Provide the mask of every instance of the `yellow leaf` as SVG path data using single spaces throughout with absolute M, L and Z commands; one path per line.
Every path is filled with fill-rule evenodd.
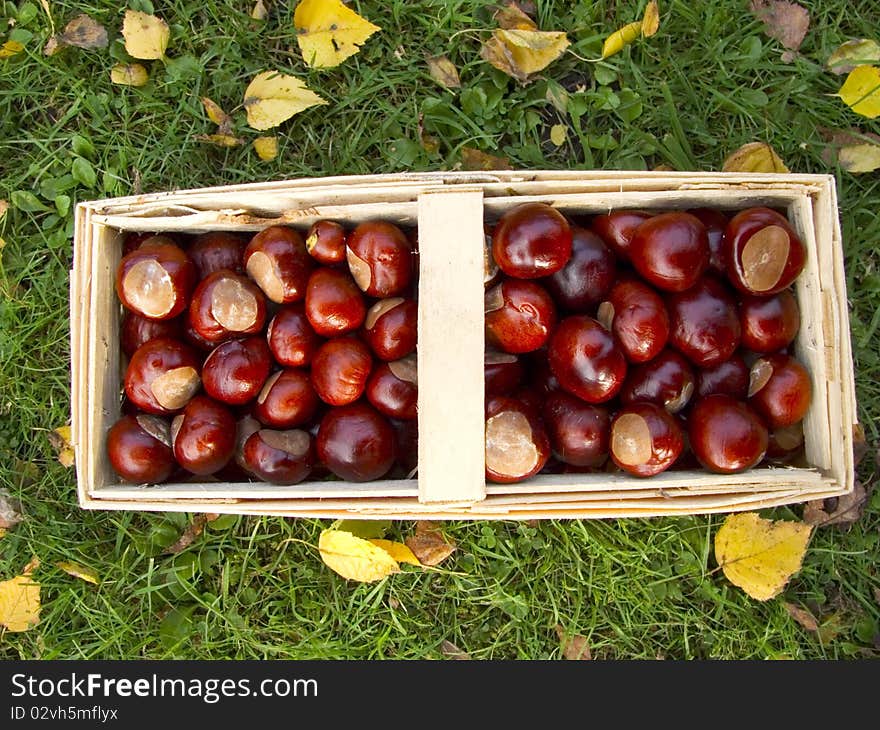
M 278 152 L 278 141 L 276 136 L 263 136 L 255 139 L 253 142 L 254 149 L 261 160 L 268 161 L 274 160 L 277 156 Z
M 110 75 L 113 84 L 137 87 L 142 87 L 148 82 L 149 78 L 146 68 L 140 64 L 118 64 L 111 68 Z
M 244 104 L 247 112 L 248 124 L 253 128 L 261 131 L 275 127 L 291 117 L 313 106 L 327 104 L 325 100 L 307 88 L 304 83 L 297 78 L 273 71 L 264 71 L 257 75 L 251 82 L 245 91 Z
M 67 467 L 73 466 L 74 462 L 74 450 L 71 443 L 71 425 L 66 425 L 54 429 L 53 431 L 49 432 L 49 438 L 50 442 L 57 453 L 57 457 L 62 466 Z
M 550 132 L 550 138 L 552 143 L 558 147 L 564 144 L 567 138 L 567 133 L 568 129 L 566 125 L 562 124 L 552 125 Z
M 356 537 L 348 532 L 333 530 L 324 530 L 319 537 L 318 547 L 323 561 L 330 569 L 347 579 L 363 582 L 374 582 L 399 571 L 399 566 L 389 553 L 366 540 Z
M 836 96 L 840 97 L 854 112 L 871 119 L 880 116 L 880 68 L 866 65 L 861 65 L 851 71 Z
M 40 602 L 40 585 L 27 575 L 20 575 L 9 580 L 0 582 L 0 626 L 11 632 L 25 632 L 31 628 L 39 622 Z
M 506 6 L 497 10 L 493 16 L 500 28 L 510 30 L 537 30 L 538 28 L 532 19 L 514 2 L 509 2 Z
M 565 32 L 556 32 L 532 30 L 496 29 L 492 36 L 506 51 L 505 56 L 509 58 L 510 64 L 516 73 L 508 74 L 518 78 L 525 78 L 544 69 L 563 54 L 566 48 L 570 45 Z M 505 67 L 500 70 L 506 71 Z
M 660 21 L 658 4 L 657 0 L 651 0 L 646 7 L 641 24 L 641 35 L 644 37 L 652 37 L 658 30 Z
M 123 23 L 122 34 L 125 40 L 125 51 L 134 58 L 148 60 L 164 58 L 170 35 L 170 30 L 165 21 L 155 16 L 130 9 L 126 11 Z
M 769 144 L 758 142 L 751 142 L 742 146 L 728 156 L 725 160 L 722 167 L 722 172 L 762 172 L 785 173 L 790 171 L 776 152 Z
M 369 539 L 368 542 L 386 551 L 393 559 L 399 563 L 404 563 L 416 566 L 421 566 L 421 564 L 410 548 L 405 544 L 384 539 L 374 538 L 376 539 Z
M 24 45 L 16 41 L 10 40 L 4 43 L 0 48 L 0 59 L 8 58 L 18 54 L 19 53 L 24 50 Z
M 9 207 L 9 202 L 0 198 L 0 219 L 1 221 L 6 214 Z
M 859 173 L 872 172 L 880 167 L 880 145 L 867 143 L 846 146 L 842 147 L 838 154 L 838 161 L 842 168 L 853 173 Z
M 202 97 L 201 100 L 209 119 L 216 124 L 221 127 L 229 126 L 231 122 L 230 116 L 214 101 L 207 97 Z
M 510 163 L 507 158 L 490 154 L 474 148 L 466 147 L 462 147 L 461 151 L 462 167 L 466 170 L 479 170 L 483 171 L 498 170 L 508 170 L 512 169 Z
M 306 64 L 316 68 L 328 68 L 336 66 L 349 57 L 359 52 L 361 45 L 373 34 L 382 29 L 368 21 L 346 6 L 339 0 L 303 0 L 297 5 L 294 15 L 294 24 L 300 49 Z
M 845 42 L 832 52 L 825 64 L 831 72 L 837 74 L 848 73 L 860 65 L 880 62 L 880 44 L 871 39 L 856 39 Z
M 265 20 L 268 15 L 268 11 L 266 6 L 263 0 L 257 0 L 250 14 L 251 18 L 258 20 Z
M 602 56 L 603 60 L 621 51 L 624 47 L 637 39 L 642 33 L 642 21 L 635 21 L 619 29 L 608 36 L 603 45 Z
M 7 530 L 4 528 L 0 528 L 0 539 L 2 539 L 7 534 Z
M 99 23 L 86 14 L 81 14 L 68 23 L 59 39 L 60 43 L 85 49 L 107 48 L 108 38 L 106 29 Z
M 812 533 L 813 527 L 802 522 L 765 520 L 755 513 L 742 513 L 729 515 L 715 537 L 715 555 L 718 563 L 729 580 L 757 600 L 766 601 L 780 593 L 793 575 L 800 570 L 805 552 Z
M 243 144 L 244 140 L 229 134 L 211 134 L 209 135 L 196 135 L 195 139 L 220 147 L 231 148 L 239 146 Z
M 62 562 L 55 563 L 57 567 L 73 577 L 79 578 L 84 581 L 97 585 L 99 581 L 97 573 L 93 569 L 71 562 Z
M 460 88 L 461 84 L 459 74 L 456 66 L 444 55 L 429 57 L 427 63 L 431 77 L 438 83 L 448 89 Z

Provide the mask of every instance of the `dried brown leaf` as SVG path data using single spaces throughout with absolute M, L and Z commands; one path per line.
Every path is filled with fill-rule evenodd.
M 829 644 L 846 629 L 844 619 L 840 612 L 835 612 L 823 620 L 818 627 L 817 632 L 817 636 L 822 644 Z
M 219 514 L 209 513 L 204 514 L 197 514 L 186 528 L 177 541 L 163 551 L 163 554 L 178 554 L 191 545 L 202 533 L 206 524 L 218 518 Z
M 509 2 L 503 7 L 498 9 L 493 16 L 500 28 L 508 30 L 537 30 L 538 27 L 529 15 L 515 2 Z
M 51 35 L 47 41 L 43 49 L 43 54 L 49 57 L 54 55 L 64 47 L 57 35 Z
M 427 57 L 426 60 L 431 77 L 439 84 L 448 89 L 455 89 L 461 87 L 460 77 L 456 66 L 444 55 Z
M 783 605 L 788 613 L 796 622 L 809 631 L 817 631 L 819 627 L 818 621 L 809 610 L 802 608 L 790 603 L 786 602 Z
M 443 640 L 440 646 L 440 650 L 444 657 L 454 660 L 471 660 L 471 656 L 451 642 L 447 640 Z
M 220 147 L 230 148 L 242 145 L 246 141 L 243 139 L 230 134 L 212 134 L 210 135 L 196 135 L 195 139 Z
M 65 425 L 48 432 L 48 436 L 50 443 L 57 454 L 58 461 L 66 468 L 73 466 L 75 457 L 73 448 L 71 442 L 71 425 Z
M 22 516 L 20 512 L 22 506 L 11 495 L 6 489 L 0 489 L 0 529 L 10 529 L 23 520 Z
M 808 10 L 799 4 L 785 0 L 750 0 L 750 11 L 763 23 L 765 33 L 772 38 L 777 39 L 788 51 L 797 51 L 804 39 L 810 24 L 810 16 Z M 787 62 L 793 59 L 794 54 L 784 52 L 783 60 Z
M 479 171 L 502 170 L 511 170 L 512 168 L 507 158 L 483 152 L 474 148 L 466 147 L 461 147 L 461 154 L 462 166 L 464 170 Z
M 261 0 L 257 0 L 250 14 L 253 19 L 260 20 L 265 20 L 268 15 L 268 10 L 265 3 Z
M 456 550 L 456 545 L 445 538 L 440 530 L 435 524 L 428 521 L 419 521 L 416 526 L 416 533 L 406 539 L 405 543 L 423 566 L 436 566 L 450 556 Z
M 108 37 L 106 28 L 86 14 L 80 14 L 68 23 L 59 38 L 59 43 L 84 49 L 106 48 L 108 44 Z
M 555 629 L 558 637 L 562 645 L 562 652 L 565 659 L 570 660 L 591 660 L 592 658 L 590 649 L 586 638 L 578 634 L 568 636 L 561 624 L 556 624 Z
M 835 524 L 849 527 L 861 518 L 868 496 L 867 491 L 860 481 L 856 481 L 852 492 L 840 496 L 827 499 L 810 501 L 805 503 L 803 513 L 803 519 L 805 523 L 821 527 L 830 526 Z
M 852 435 L 853 439 L 853 449 L 854 465 L 857 466 L 861 463 L 868 450 L 865 431 L 863 426 L 857 423 L 853 425 L 853 431 Z

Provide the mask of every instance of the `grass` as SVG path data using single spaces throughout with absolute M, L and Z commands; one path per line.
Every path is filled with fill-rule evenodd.
M 40 624 L 28 633 L 0 635 L 0 658 L 437 658 L 444 638 L 479 658 L 559 658 L 561 649 L 554 627 L 586 636 L 595 658 L 877 658 L 880 643 L 880 491 L 874 491 L 861 520 L 850 529 L 822 528 L 814 536 L 802 569 L 779 598 L 763 603 L 751 600 L 716 570 L 711 543 L 722 517 L 523 523 L 449 523 L 445 529 L 460 547 L 440 572 L 409 571 L 374 585 L 348 584 L 323 566 L 313 546 L 324 522 L 253 517 L 221 518 L 177 557 L 160 554 L 186 527 L 188 515 L 86 512 L 77 508 L 73 472 L 58 464 L 46 433 L 69 419 L 67 273 L 71 263 L 71 205 L 79 200 L 146 191 L 329 174 L 448 169 L 459 163 L 462 147 L 479 148 L 522 168 L 719 169 L 724 157 L 746 141 L 771 143 L 793 171 L 836 174 L 845 243 L 859 413 L 870 447 L 859 476 L 873 485 L 880 410 L 878 223 L 880 180 L 876 174 L 851 175 L 823 162 L 823 127 L 880 132 L 879 124 L 857 116 L 833 96 L 842 80 L 823 69 L 824 59 L 844 40 L 875 35 L 875 2 L 805 2 L 813 19 L 799 56 L 789 64 L 741 3 L 664 1 L 660 34 L 596 65 L 578 59 L 597 57 L 604 35 L 638 15 L 627 3 L 538 2 L 541 28 L 567 30 L 573 46 L 537 81 L 521 88 L 479 59 L 479 41 L 493 24 L 484 2 L 355 2 L 363 14 L 383 28 L 359 53 L 334 71 L 308 71 L 294 48 L 291 3 L 275 3 L 265 24 L 249 19 L 244 2 L 176 2 L 157 8 L 173 27 L 168 62 L 149 62 L 152 81 L 141 90 L 111 86 L 107 70 L 126 55 L 118 38 L 123 10 L 111 2 L 52 2 L 52 18 L 59 29 L 81 11 L 106 25 L 112 42 L 106 50 L 67 49 L 49 58 L 40 52 L 50 32 L 39 2 L 1 3 L 26 51 L 0 63 L 0 196 L 15 203 L 0 223 L 4 243 L 0 271 L 0 485 L 21 499 L 27 519 L 0 540 L 0 578 L 12 577 L 36 553 L 43 608 Z M 268 67 L 296 74 L 331 103 L 302 113 L 279 129 L 280 155 L 262 163 L 248 146 L 224 151 L 194 138 L 213 131 L 198 100 L 207 95 L 230 111 L 238 107 L 249 78 Z M 430 80 L 423 56 L 446 53 L 460 70 L 463 87 L 455 94 Z M 92 567 L 102 579 L 98 587 L 70 577 L 54 566 L 65 559 Z M 786 612 L 785 602 L 810 608 L 823 625 L 819 633 L 802 629 Z M 571 93 L 567 115 L 558 112 L 545 98 L 560 86 Z M 549 128 L 559 122 L 572 126 L 567 142 L 558 148 L 549 141 Z M 440 146 L 430 153 L 419 142 L 419 119 Z M 799 518 L 800 506 L 768 511 L 775 518 Z M 240 109 L 234 113 L 238 133 L 252 140 Z M 397 523 L 391 536 L 409 535 L 412 523 Z M 130 5 L 149 12 L 148 1 Z

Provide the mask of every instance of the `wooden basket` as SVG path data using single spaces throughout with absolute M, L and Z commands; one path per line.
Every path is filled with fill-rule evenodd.
M 170 192 L 82 203 L 76 207 L 73 269 L 70 284 L 72 419 L 79 501 L 83 508 L 243 513 L 328 518 L 344 517 L 473 519 L 594 518 L 671 515 L 749 510 L 840 495 L 853 490 L 852 428 L 857 419 L 841 239 L 834 178 L 822 175 L 564 171 L 509 171 L 485 173 L 427 173 L 319 178 Z M 525 201 L 545 201 L 570 214 L 594 214 L 624 207 L 655 210 L 712 207 L 731 211 L 761 204 L 783 209 L 808 249 L 807 263 L 795 286 L 803 320 L 794 351 L 811 373 L 814 395 L 805 423 L 805 456 L 810 468 L 762 467 L 728 477 L 697 471 L 667 472 L 645 480 L 616 474 L 541 475 L 516 485 L 487 484 L 484 477 L 483 312 L 483 221 Z M 105 435 L 120 413 L 121 381 L 119 343 L 120 307 L 113 287 L 125 231 L 203 232 L 211 230 L 256 231 L 274 223 L 304 228 L 323 217 L 350 224 L 376 217 L 418 227 L 420 255 L 419 334 L 419 466 L 417 478 L 366 482 L 319 481 L 290 486 L 210 481 L 140 486 L 120 483 L 106 458 Z

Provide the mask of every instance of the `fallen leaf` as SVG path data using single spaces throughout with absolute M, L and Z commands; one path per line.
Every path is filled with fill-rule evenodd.
M 106 48 L 108 44 L 108 37 L 106 28 L 86 14 L 80 14 L 68 23 L 59 38 L 59 42 L 65 45 L 73 46 L 84 49 Z
M 430 75 L 437 83 L 448 89 L 460 88 L 461 83 L 457 67 L 444 55 L 427 58 L 427 63 Z
M 11 40 L 4 42 L 0 48 L 0 59 L 8 58 L 18 54 L 24 50 L 24 45 L 16 41 Z
M 206 524 L 218 518 L 219 514 L 209 513 L 196 514 L 192 520 L 184 530 L 178 540 L 164 550 L 162 554 L 177 554 L 181 552 L 191 545 L 202 533 Z
M 656 34 L 659 29 L 660 18 L 659 15 L 659 9 L 657 0 L 650 0 L 645 10 L 642 21 L 641 30 L 642 37 L 650 37 Z
M 871 119 L 880 116 L 880 68 L 867 65 L 861 65 L 852 70 L 848 75 L 844 83 L 836 95 L 856 113 Z
M 880 135 L 865 132 L 857 128 L 851 128 L 847 130 L 840 130 L 820 127 L 819 132 L 827 143 L 821 154 L 823 161 L 830 166 L 840 165 L 839 155 L 843 149 L 856 147 L 864 145 L 880 146 Z M 859 431 L 860 425 L 856 424 L 853 431 L 854 443 L 854 448 L 864 447 L 864 431 L 861 432 L 861 443 L 859 439 Z M 852 158 L 848 161 L 857 161 Z
M 334 523 L 332 529 L 349 532 L 357 537 L 366 539 L 375 538 L 383 538 L 392 525 L 392 520 L 349 519 L 344 519 Z
M 257 0 L 252 10 L 251 9 L 250 17 L 257 20 L 265 20 L 268 15 L 268 10 L 263 0 Z
M 868 449 L 865 430 L 862 424 L 856 423 L 852 427 L 853 450 L 854 465 L 858 466 L 861 462 L 867 453 Z M 879 148 L 880 145 L 872 145 Z M 2 218 L 2 212 L 0 212 L 0 218 Z
M 71 425 L 66 425 L 54 429 L 48 433 L 50 443 L 56 452 L 58 460 L 63 466 L 68 468 L 73 466 L 75 458 L 74 450 L 71 444 Z
M 854 489 L 850 493 L 828 499 L 805 502 L 803 513 L 803 519 L 806 524 L 822 527 L 838 524 L 839 525 L 850 526 L 861 518 L 867 501 L 867 492 L 861 482 L 857 480 L 854 485 Z
M 845 628 L 843 618 L 839 612 L 835 612 L 823 620 L 819 625 L 817 631 L 817 636 L 822 644 L 830 644 Z
M 137 87 L 142 87 L 148 82 L 149 78 L 146 68 L 140 64 L 118 64 L 111 68 L 110 75 L 113 84 Z
M 248 124 L 255 129 L 261 131 L 275 127 L 297 114 L 313 106 L 327 104 L 325 100 L 307 88 L 305 84 L 297 78 L 273 71 L 265 71 L 258 74 L 250 83 L 245 92 L 244 103 L 247 113 Z
M 33 572 L 39 568 L 41 564 L 41 560 L 38 556 L 34 555 L 28 563 L 27 563 L 22 571 L 22 575 L 26 576 L 30 576 Z
M 461 154 L 462 166 L 465 170 L 478 171 L 503 170 L 511 170 L 512 168 L 507 158 L 493 155 L 470 147 L 461 147 Z
M 529 15 L 525 13 L 517 3 L 513 2 L 509 2 L 506 6 L 500 8 L 494 13 L 493 17 L 500 28 L 507 30 L 537 30 L 538 27 Z
M 9 202 L 4 199 L 0 199 L 0 219 L 1 221 L 6 214 L 9 207 Z
M 5 529 L 12 528 L 23 520 L 21 513 L 21 506 L 6 489 L 0 489 L 0 528 Z
M 425 129 L 423 116 L 420 112 L 418 121 L 419 139 L 424 150 L 430 154 L 436 154 L 440 148 L 440 140 L 435 136 L 429 134 Z
M 626 25 L 615 31 L 604 40 L 601 59 L 604 59 L 614 55 L 641 36 L 642 32 L 642 21 L 636 21 Z
M 872 172 L 880 167 L 880 145 L 866 143 L 864 144 L 850 145 L 841 148 L 838 153 L 838 162 L 842 168 L 852 173 L 861 173 Z
M 456 549 L 455 544 L 446 540 L 439 528 L 430 522 L 419 521 L 416 527 L 416 533 L 404 541 L 421 564 L 427 566 L 436 566 L 450 556 Z
M 381 28 L 371 23 L 346 6 L 339 0 L 303 0 L 297 6 L 294 13 L 294 24 L 300 49 L 306 64 L 314 68 L 326 68 L 335 67 L 351 56 L 359 52 L 361 46 L 367 39 Z
M 227 133 L 231 127 L 231 117 L 214 101 L 207 97 L 202 97 L 201 101 L 209 119 L 220 127 L 223 133 Z
M 54 55 L 64 47 L 64 46 L 59 40 L 58 36 L 52 34 L 47 41 L 43 49 L 43 54 L 49 57 Z
M 550 139 L 553 144 L 558 147 L 564 144 L 567 139 L 568 127 L 563 124 L 552 125 L 550 132 Z
M 253 144 L 255 150 L 260 159 L 264 161 L 270 161 L 275 159 L 278 154 L 278 140 L 276 136 L 262 136 L 254 139 Z
M 556 110 L 562 114 L 568 114 L 569 92 L 562 86 L 555 82 L 549 82 L 545 94 L 545 98 Z
M 530 30 L 514 30 L 496 29 L 481 49 L 481 57 L 493 66 L 522 82 L 528 80 L 530 76 L 544 69 L 561 56 L 570 43 L 565 32 Z
M 26 570 L 25 574 L 0 582 L 0 626 L 11 632 L 23 632 L 27 631 L 39 622 L 40 604 L 40 585 L 33 580 Z
M 99 583 L 97 572 L 92 569 L 73 562 L 67 562 L 64 561 L 56 563 L 56 567 L 68 574 L 86 582 L 98 585 Z
M 872 64 L 880 61 L 880 44 L 871 39 L 856 39 L 845 42 L 832 52 L 826 62 L 826 66 L 832 73 L 837 74 L 849 73 L 859 65 Z
M 7 534 L 7 530 L 4 528 L 0 528 L 0 539 L 2 539 Z
M 715 558 L 728 579 L 756 600 L 765 601 L 779 594 L 794 574 L 800 570 L 805 552 L 814 528 L 802 522 L 786 521 L 772 521 L 761 518 L 756 512 L 730 514 L 715 536 Z
M 811 612 L 807 610 L 790 603 L 786 602 L 783 605 L 789 614 L 796 622 L 809 631 L 817 631 L 819 627 L 817 619 L 813 616 Z
M 782 55 L 782 60 L 788 62 L 792 60 L 803 41 L 810 24 L 810 15 L 806 8 L 796 3 L 785 0 L 750 0 L 750 10 L 763 24 L 765 33 L 770 37 L 778 40 L 787 51 Z
M 125 51 L 134 58 L 146 60 L 164 59 L 170 35 L 170 29 L 165 21 L 155 16 L 130 9 L 126 11 L 123 23 L 122 34 L 125 40 Z
M 725 160 L 722 167 L 722 172 L 762 172 L 785 173 L 790 171 L 776 152 L 769 144 L 761 142 L 751 142 L 742 146 L 728 156 Z
M 565 659 L 570 660 L 591 660 L 592 658 L 590 649 L 586 638 L 577 634 L 571 636 L 567 636 L 562 626 L 558 623 L 555 628 L 558 637 L 562 645 L 562 652 Z
M 319 537 L 318 548 L 323 562 L 332 570 L 347 579 L 362 582 L 374 582 L 399 571 L 399 565 L 386 551 L 361 538 L 356 537 L 348 532 L 333 530 L 324 530 Z
M 367 540 L 372 544 L 386 551 L 393 559 L 399 563 L 404 563 L 416 566 L 421 568 L 421 564 L 410 548 L 405 544 L 398 542 L 377 538 Z
M 445 657 L 452 660 L 471 660 L 471 656 L 451 642 L 447 640 L 442 640 L 440 647 L 441 654 Z

